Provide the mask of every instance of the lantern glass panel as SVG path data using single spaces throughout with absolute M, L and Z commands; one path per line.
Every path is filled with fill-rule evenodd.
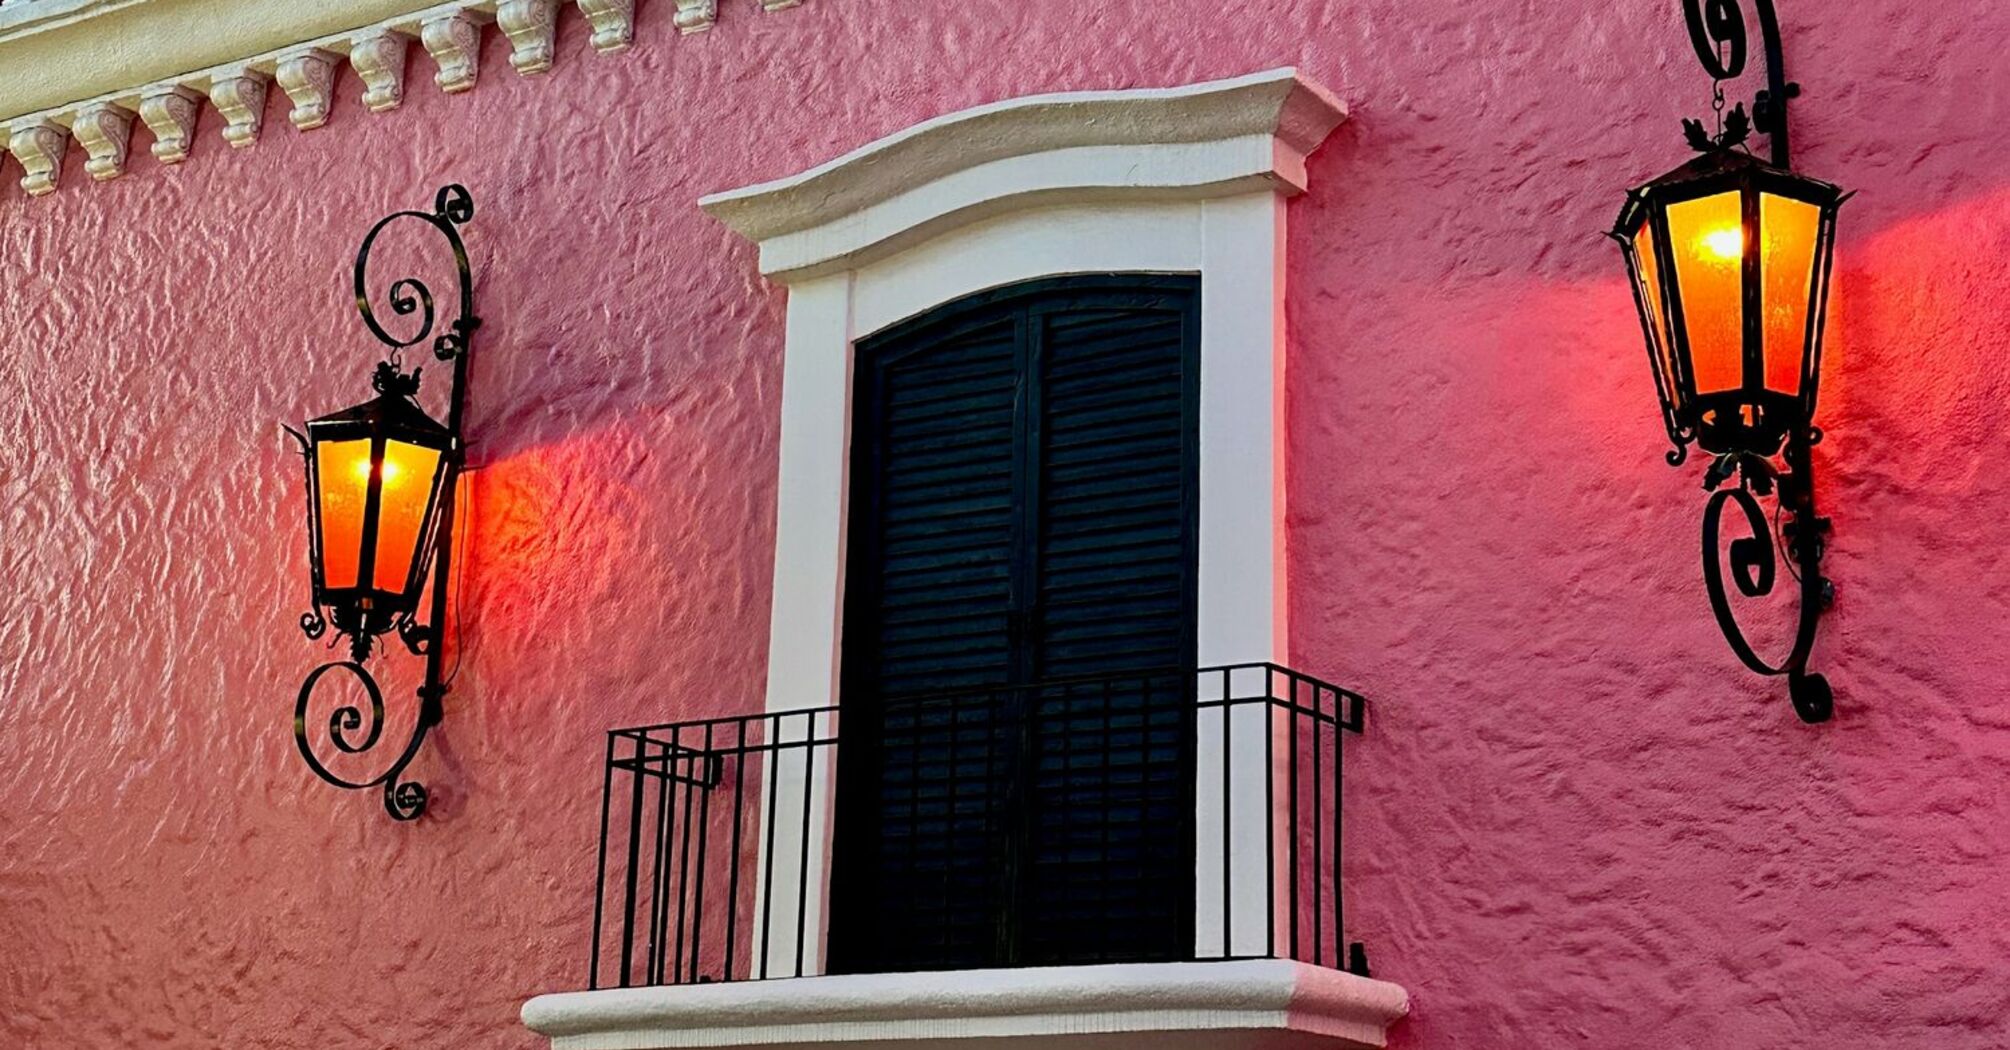
M 331 589 L 346 589 L 358 586 L 362 537 L 371 467 L 371 441 L 367 438 L 318 442 L 315 448 L 319 506 L 320 546 L 324 587 Z
M 1638 291 L 1648 311 L 1648 326 L 1651 351 L 1662 381 L 1662 388 L 1672 400 L 1677 399 L 1676 375 L 1673 365 L 1671 345 L 1667 333 L 1667 317 L 1663 306 L 1659 259 L 1657 255 L 1652 223 L 1643 219 L 1633 238 L 1633 243 Z
M 396 440 L 386 440 L 382 465 L 380 502 L 373 569 L 374 587 L 384 592 L 403 593 L 412 575 L 414 558 L 423 532 L 441 454 L 438 450 Z
M 1812 284 L 1820 232 L 1821 208 L 1816 205 L 1771 193 L 1760 194 L 1761 219 L 1765 384 L 1770 391 L 1798 396 L 1803 367 Z
M 1667 226 L 1696 394 L 1705 395 L 1740 388 L 1743 376 L 1742 283 L 1743 234 L 1741 194 L 1734 190 L 1670 204 L 1666 210 Z

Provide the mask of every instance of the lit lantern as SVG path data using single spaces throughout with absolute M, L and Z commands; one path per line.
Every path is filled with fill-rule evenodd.
M 453 675 L 445 667 L 442 625 L 448 620 L 455 484 L 463 453 L 462 424 L 472 336 L 478 327 L 466 247 L 457 228 L 474 217 L 474 201 L 463 185 L 440 188 L 431 211 L 401 210 L 379 220 L 365 236 L 354 266 L 355 302 L 366 328 L 392 352 L 372 376 L 376 399 L 308 421 L 304 433 L 290 429 L 306 461 L 312 608 L 298 620 L 308 639 L 322 638 L 331 624 L 350 640 L 349 659 L 326 662 L 306 675 L 295 702 L 294 735 L 297 749 L 311 772 L 327 783 L 349 790 L 381 789 L 385 810 L 397 821 L 413 821 L 424 813 L 429 795 L 422 784 L 405 776 L 430 730 L 442 722 Z M 322 761 L 311 735 L 310 707 L 318 684 L 332 674 L 352 682 L 348 701 L 335 707 L 325 724 L 335 750 L 348 757 L 370 752 L 385 740 L 387 717 L 383 694 L 365 666 L 376 638 L 394 630 L 407 649 L 425 659 L 416 724 L 388 767 L 373 776 L 356 777 L 351 768 Z M 452 254 L 455 293 L 447 316 L 438 316 L 432 291 L 415 276 L 390 282 L 386 301 L 394 314 L 417 321 L 412 330 L 396 335 L 379 323 L 366 282 L 372 248 L 382 231 L 403 219 L 438 233 Z M 450 364 L 444 425 L 417 404 L 421 369 L 404 374 L 398 365 L 402 351 L 430 339 L 434 358 Z
M 1833 713 L 1833 693 L 1825 677 L 1808 670 L 1820 617 L 1836 594 L 1821 568 L 1831 524 L 1817 509 L 1813 447 L 1823 436 L 1815 421 L 1837 213 L 1847 194 L 1831 184 L 1794 173 L 1790 160 L 1788 110 L 1800 87 L 1786 79 L 1779 22 L 1771 0 L 1753 0 L 1766 79 L 1749 117 L 1742 102 L 1726 111 L 1723 86 L 1743 74 L 1748 49 L 1743 5 L 1735 0 L 1682 0 L 1685 19 L 1695 55 L 1711 78 L 1715 135 L 1699 120 L 1683 120 L 1686 137 L 1697 158 L 1630 191 L 1610 235 L 1622 246 L 1674 463 L 1682 464 L 1692 443 L 1714 456 L 1702 483 L 1711 491 L 1701 527 L 1704 581 L 1714 616 L 1740 662 L 1761 675 L 1786 677 L 1794 710 L 1805 722 L 1823 722 Z M 1793 579 L 1795 624 L 1784 657 L 1763 657 L 1740 624 L 1733 598 L 1764 599 L 1786 577 Z M 1770 163 L 1753 156 L 1745 142 L 1755 129 L 1769 138 Z
M 1816 403 L 1836 213 L 1845 196 L 1836 186 L 1768 165 L 1739 149 L 1714 149 L 1630 192 L 1612 234 L 1622 246 L 1639 309 L 1666 426 L 1679 460 L 1692 440 L 1710 453 L 1775 455 L 1790 432 L 1811 425 Z
M 390 364 L 382 364 L 373 380 L 378 398 L 307 422 L 306 444 L 313 595 L 317 607 L 328 608 L 337 631 L 350 635 L 357 660 L 367 655 L 371 639 L 403 624 L 417 610 L 427 573 L 429 552 L 437 530 L 441 493 L 452 481 L 459 452 L 452 431 L 425 413 L 414 401 L 419 375 L 403 376 Z

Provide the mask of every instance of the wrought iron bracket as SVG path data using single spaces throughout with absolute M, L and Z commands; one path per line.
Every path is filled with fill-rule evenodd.
M 1745 68 L 1747 52 L 1747 30 L 1740 0 L 1684 0 L 1685 20 L 1694 50 L 1705 71 L 1717 82 L 1737 78 Z M 1751 0 L 1759 25 L 1768 86 L 1756 95 L 1752 115 L 1755 129 L 1769 136 L 1773 167 L 1791 168 L 1787 112 L 1790 101 L 1800 95 L 1800 85 L 1786 79 L 1779 23 L 1772 0 Z
M 429 611 L 424 625 L 409 617 L 396 626 L 405 648 L 424 659 L 424 681 L 415 691 L 421 707 L 412 734 L 385 771 L 365 780 L 353 780 L 337 775 L 317 757 L 309 738 L 307 714 L 315 687 L 331 672 L 340 670 L 359 684 L 367 701 L 368 715 L 355 703 L 336 708 L 328 722 L 328 737 L 338 751 L 352 756 L 372 751 L 383 739 L 385 712 L 381 690 L 364 665 L 371 651 L 371 634 L 344 623 L 337 609 L 334 628 L 352 636 L 351 659 L 319 665 L 303 681 L 296 704 L 294 731 L 296 744 L 307 766 L 323 781 L 347 790 L 381 789 L 384 808 L 397 821 L 411 821 L 423 814 L 430 796 L 423 784 L 403 778 L 430 731 L 442 721 L 448 688 L 440 626 L 447 622 L 457 476 L 463 447 L 463 414 L 472 335 L 480 323 L 474 312 L 472 279 L 466 249 L 458 228 L 473 219 L 474 203 L 466 188 L 454 183 L 438 190 L 432 211 L 398 211 L 378 221 L 364 237 L 353 268 L 357 308 L 369 332 L 393 351 L 393 359 L 380 365 L 375 380 L 380 393 L 390 384 L 418 384 L 418 367 L 407 377 L 396 366 L 396 352 L 432 337 L 434 357 L 453 364 L 446 425 L 454 437 L 451 471 L 442 485 L 438 523 L 429 539 L 432 564 L 427 581 Z M 385 299 L 394 315 L 419 317 L 415 333 L 400 339 L 380 323 L 368 295 L 367 270 L 372 249 L 381 231 L 400 219 L 419 220 L 443 236 L 452 253 L 457 281 L 452 319 L 437 327 L 433 293 L 420 279 L 405 277 L 390 283 Z M 311 639 L 320 638 L 329 622 L 318 606 L 300 617 L 301 630 Z M 301 442 L 305 453 L 305 437 L 288 428 Z
M 1787 471 L 1777 473 L 1765 458 L 1752 455 L 1723 456 L 1706 476 L 1705 487 L 1715 489 L 1705 511 L 1702 532 L 1704 572 L 1711 605 L 1723 634 L 1743 664 L 1761 675 L 1786 677 L 1794 710 L 1805 723 L 1821 723 L 1833 716 L 1833 693 L 1824 676 L 1806 670 L 1822 613 L 1834 602 L 1834 584 L 1820 573 L 1831 522 L 1816 512 L 1810 448 L 1819 433 L 1804 425 L 1791 431 L 1784 455 Z M 1792 646 L 1786 658 L 1775 665 L 1760 657 L 1733 613 L 1720 557 L 1723 519 L 1732 504 L 1739 510 L 1746 535 L 1733 539 L 1725 553 L 1738 594 L 1750 599 L 1773 593 L 1781 553 L 1799 592 Z M 1777 544 L 1762 507 L 1761 498 L 1776 500 Z M 1734 470 L 1738 475 L 1737 485 L 1719 488 Z

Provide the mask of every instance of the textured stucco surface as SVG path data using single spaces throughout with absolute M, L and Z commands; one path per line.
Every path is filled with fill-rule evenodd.
M 2010 1041 L 2010 709 L 2003 709 L 2010 565 L 2001 552 L 2010 429 L 2010 138 L 2010 7 L 1986 2 L 1787 3 L 1800 164 L 1863 193 L 1846 208 L 1819 460 L 1840 598 L 1815 657 L 1839 694 L 1835 723 L 1800 726 L 1776 686 L 1745 674 L 1714 632 L 1695 566 L 1700 467 L 1668 471 L 1630 302 L 1602 230 L 1624 186 L 1681 159 L 1675 120 L 1708 105 L 1673 1 L 819 1 L 773 16 L 732 0 L 716 32 L 680 40 L 654 0 L 627 55 L 594 57 L 569 6 L 552 74 L 519 79 L 491 29 L 476 92 L 442 97 L 417 53 L 405 107 L 369 116 L 346 69 L 330 127 L 295 135 L 276 91 L 256 150 L 226 150 L 208 111 L 191 161 L 162 169 L 137 145 L 128 178 L 91 186 L 74 147 L 58 195 L 27 201 L 10 160 L 0 197 L 0 1041 L 0 1046 L 532 1047 L 514 1017 L 525 997 L 583 985 L 603 729 L 757 708 L 763 692 L 783 295 L 755 277 L 753 252 L 692 206 L 699 194 L 788 173 L 939 112 L 1035 91 L 1177 84 L 1294 63 L 1341 93 L 1356 115 L 1311 162 L 1312 193 L 1291 205 L 1290 532 L 1294 663 L 1372 696 L 1371 733 L 1349 757 L 1348 918 L 1382 976 L 1411 990 L 1400 1047 L 1991 1048 Z M 298 465 L 276 425 L 358 399 L 374 354 L 346 299 L 352 248 L 370 220 L 452 178 L 474 190 L 482 330 L 470 412 L 474 462 L 460 628 L 465 654 L 445 724 L 415 768 L 435 802 L 417 827 L 310 780 L 289 739 L 292 691 L 322 653 L 293 627 L 305 593 Z

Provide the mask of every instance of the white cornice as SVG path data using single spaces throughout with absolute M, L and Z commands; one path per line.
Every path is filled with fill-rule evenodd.
M 1222 1050 L 1284 1046 L 1358 1050 L 1386 1046 L 1385 1029 L 1408 1012 L 1407 992 L 1397 985 L 1282 959 L 1238 962 L 1138 964 L 840 976 L 562 993 L 531 999 L 521 1010 L 525 1025 L 552 1040 L 553 1050 L 649 1050 L 653 1048 L 798 1047 L 829 1043 L 880 1047 L 911 1042 L 938 1050 L 959 1045 L 1001 1050 L 1052 1045 L 1057 1037 L 1130 1036 L 1112 1045 Z
M 1331 93 L 1290 67 L 1224 80 L 1174 88 L 1034 95 L 981 106 L 926 121 L 795 175 L 705 197 L 699 205 L 742 235 L 760 244 L 762 272 L 791 280 L 860 264 L 964 224 L 1026 206 L 1134 199 L 1193 199 L 1238 194 L 1265 186 L 1290 195 L 1305 189 L 1304 160 L 1346 116 L 1345 107 Z
M 5 0 L 0 3 L 0 130 L 31 194 L 51 192 L 62 173 L 59 147 L 81 120 L 90 125 L 77 134 L 97 164 L 91 174 L 106 179 L 123 170 L 123 132 L 136 122 L 155 136 L 150 152 L 165 163 L 178 162 L 192 150 L 196 108 L 211 103 L 229 117 L 224 138 L 233 146 L 250 147 L 265 130 L 250 107 L 275 79 L 292 102 L 291 121 L 302 132 L 323 126 L 337 65 L 348 62 L 364 82 L 366 106 L 373 112 L 394 108 L 407 90 L 405 52 L 424 50 L 433 62 L 426 78 L 445 92 L 474 88 L 481 35 L 495 21 L 510 39 L 514 70 L 529 76 L 550 68 L 555 24 L 561 7 L 575 8 L 590 23 L 597 51 L 619 51 L 634 39 L 635 0 L 198 0 Z M 687 0 L 677 0 L 674 22 L 684 33 L 711 26 L 714 11 L 687 12 Z M 748 13 L 779 8 L 769 1 L 739 0 Z M 674 0 L 645 0 L 668 7 Z

